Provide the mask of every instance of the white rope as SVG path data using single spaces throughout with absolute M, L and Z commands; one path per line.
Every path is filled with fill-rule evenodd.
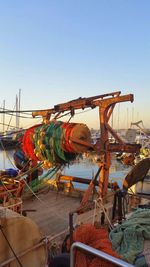
M 27 171 L 23 172 L 23 171 L 28 165 L 30 161 L 30 159 L 21 170 L 17 176 L 17 178 L 16 176 L 17 180 L 24 180 L 23 176 L 24 178 L 24 176 L 29 174 L 36 170 L 38 170 L 39 167 L 42 167 L 43 163 L 44 162 L 38 163 L 35 167 L 34 165 L 31 169 L 29 166 L 29 169 Z
M 100 197 L 100 204 L 106 217 L 111 228 L 113 229 L 113 226 L 110 220 L 106 211 L 102 202 L 102 199 Z
M 97 205 L 100 209 L 101 207 L 103 211 L 109 224 L 112 229 L 113 229 L 113 226 L 109 218 L 107 213 L 103 204 L 103 202 L 102 198 L 97 199 L 100 200 L 100 206 L 97 200 L 96 203 L 97 201 Z

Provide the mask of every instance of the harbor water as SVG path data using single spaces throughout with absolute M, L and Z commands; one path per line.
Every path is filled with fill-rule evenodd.
M 90 159 L 86 158 L 81 158 L 72 163 L 69 165 L 64 167 L 62 174 L 67 175 L 79 177 L 92 179 L 93 177 L 96 173 L 98 169 L 98 167 L 97 163 Z M 122 182 L 125 177 L 129 171 L 130 169 L 129 167 L 125 166 L 119 161 L 115 160 L 115 156 L 112 156 L 110 171 L 109 180 L 112 182 L 117 182 L 120 187 L 122 187 Z M 10 168 L 12 168 L 16 169 L 16 167 L 14 164 L 13 158 L 14 150 L 5 150 L 7 151 L 0 150 L 0 169 L 3 170 Z M 85 188 L 87 186 L 85 185 L 79 184 L 75 184 L 75 188 L 77 186 L 81 188 Z

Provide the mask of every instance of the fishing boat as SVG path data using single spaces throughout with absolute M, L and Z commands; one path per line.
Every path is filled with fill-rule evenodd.
M 8 150 L 15 149 L 20 143 L 20 139 L 24 131 L 25 130 L 20 127 L 20 118 L 19 113 L 21 102 L 21 89 L 19 89 L 19 92 L 17 96 L 16 94 L 16 102 L 15 104 L 16 110 L 14 110 L 10 112 L 10 110 L 5 108 L 5 99 L 3 102 L 3 108 L 1 108 L 2 118 L 2 123 L 0 123 L 3 127 L 3 131 L 1 132 L 0 133 L 0 150 Z M 12 119 L 12 115 L 13 117 L 15 113 L 16 120 L 16 124 L 15 126 L 11 126 L 10 123 L 8 124 L 5 122 L 5 117 L 8 116 L 9 116 L 9 123 Z M 5 129 L 7 126 L 7 130 Z
M 12 149 L 16 147 L 18 145 L 19 141 L 15 138 L 15 140 L 12 136 L 8 135 L 6 135 L 1 137 L 0 138 L 0 149 L 4 150 L 5 149 Z
M 142 249 L 150 239 L 149 227 L 149 208 L 145 201 L 143 210 L 143 197 L 129 193 L 129 189 L 139 181 L 143 181 L 150 167 L 149 159 L 145 159 L 126 176 L 121 189 L 116 182 L 109 182 L 109 171 L 111 164 L 111 154 L 115 152 L 139 153 L 140 149 L 140 144 L 126 144 L 109 124 L 109 120 L 116 104 L 127 101 L 133 102 L 133 94 L 121 95 L 120 91 L 87 98 L 81 98 L 57 105 L 50 109 L 33 112 L 33 117 L 42 116 L 43 120 L 41 124 L 33 126 L 25 131 L 22 141 L 22 151 L 25 157 L 18 153 L 16 160 L 21 167 L 16 177 L 11 177 L 6 173 L 2 173 L 1 179 L 0 194 L 2 206 L 0 212 L 0 243 L 0 266 L 42 266 L 62 266 L 63 261 L 65 266 L 114 266 L 142 266 L 143 262 L 147 265 Z M 93 177 L 82 178 L 63 174 L 63 167 L 75 160 L 77 156 L 94 150 L 99 156 L 97 171 Z M 70 113 L 70 117 L 74 117 L 76 109 L 99 108 L 101 136 L 93 145 L 88 127 L 84 124 L 59 121 L 60 116 Z M 87 184 L 86 190 L 74 187 L 74 183 Z M 141 205 L 141 209 L 130 215 L 129 214 L 136 205 Z M 112 144 L 109 140 L 109 133 L 116 140 Z M 40 168 L 45 169 L 43 173 L 37 174 Z M 136 231 L 137 224 L 140 231 Z M 131 239 L 133 241 L 134 251 L 133 249 Z

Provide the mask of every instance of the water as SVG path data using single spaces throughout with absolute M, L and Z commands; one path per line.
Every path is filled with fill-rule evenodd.
M 83 160 L 78 163 L 78 162 L 65 168 L 63 173 L 66 175 L 75 176 L 79 177 L 92 179 L 93 177 L 96 173 L 98 169 L 98 168 L 97 164 L 86 159 L 84 160 Z M 122 183 L 124 179 L 128 172 L 129 172 L 130 168 L 121 164 L 121 163 L 114 159 L 112 159 L 111 164 L 109 179 L 110 182 L 117 182 L 120 187 L 122 187 Z M 82 188 L 86 188 L 88 186 L 80 184 L 81 189 Z
M 0 150 L 0 169 L 15 168 L 14 161 L 13 163 L 13 158 L 14 150 L 10 150 L 6 151 Z
M 98 169 L 98 168 L 97 164 L 90 160 L 86 159 L 80 159 L 73 164 L 69 164 L 71 165 L 65 167 L 62 173 L 62 174 L 66 175 L 75 176 L 79 177 L 92 179 L 93 177 L 96 173 Z M 122 182 L 128 172 L 129 172 L 130 168 L 123 165 L 119 162 L 114 159 L 111 160 L 112 164 L 111 164 L 109 180 L 113 182 L 116 181 L 121 188 L 122 186 Z M 16 168 L 14 164 L 13 159 L 14 150 L 10 150 L 3 152 L 5 151 L 0 150 L 0 169 L 15 168 Z M 87 186 L 85 185 L 74 183 L 75 187 L 86 188 Z

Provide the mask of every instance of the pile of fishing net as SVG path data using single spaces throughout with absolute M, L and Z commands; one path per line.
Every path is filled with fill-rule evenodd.
M 23 145 L 22 147 L 24 152 L 28 158 L 35 162 L 42 161 L 45 168 L 50 168 L 55 165 L 60 164 L 68 163 L 72 160 L 74 160 L 77 154 L 85 152 L 88 148 L 86 144 L 91 143 L 91 137 L 90 132 L 88 128 L 85 124 L 73 123 L 66 123 L 59 121 L 55 121 L 47 124 L 42 124 L 34 126 L 26 130 L 23 139 Z
M 81 242 L 94 248 L 102 251 L 108 254 L 117 258 L 121 258 L 120 257 L 117 252 L 113 251 L 111 243 L 109 239 L 108 231 L 104 228 L 96 228 L 94 225 L 90 224 L 82 224 L 76 228 L 73 234 L 73 240 L 76 241 Z M 117 266 L 112 263 L 108 262 L 108 261 L 101 258 L 90 256 L 78 250 L 76 252 L 76 263 L 75 267 L 110 267 Z
M 119 224 L 110 232 L 110 236 L 109 236 L 113 246 L 113 249 L 120 255 L 122 259 L 136 266 L 141 267 L 146 267 L 150 266 L 150 209 L 138 209 L 134 212 L 133 212 L 129 219 L 125 221 L 121 224 Z

